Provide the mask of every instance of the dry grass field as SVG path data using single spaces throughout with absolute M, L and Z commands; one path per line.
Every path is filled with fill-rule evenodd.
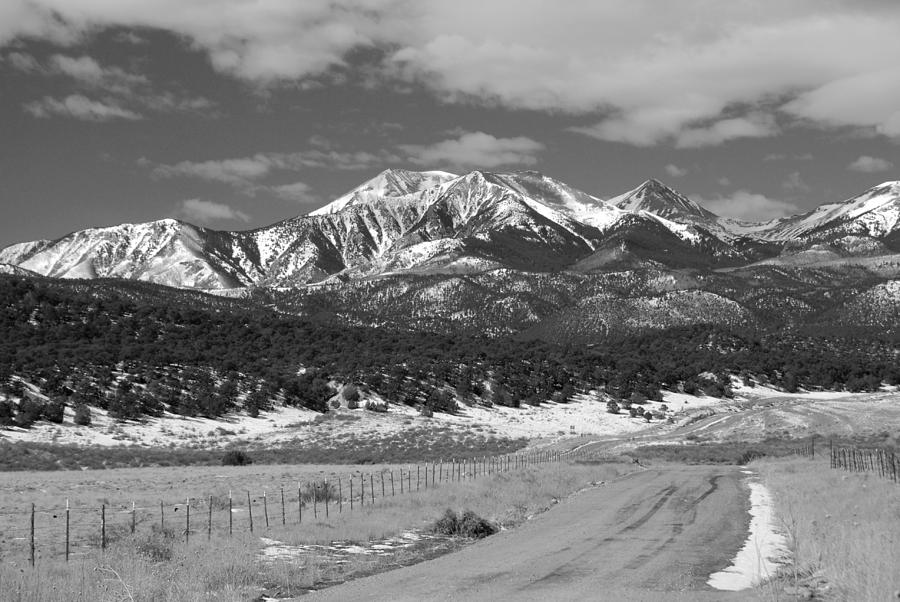
M 772 591 L 785 591 L 826 600 L 881 601 L 897 599 L 900 594 L 900 498 L 900 486 L 873 473 L 858 474 L 829 469 L 827 456 L 822 459 L 799 459 L 763 460 L 753 463 L 774 495 L 778 517 L 788 541 L 793 558 L 793 564 L 782 571 Z
M 267 530 L 260 521 L 252 537 L 246 530 L 229 537 L 219 528 L 208 542 L 205 531 L 194 535 L 187 545 L 177 529 L 163 532 L 146 524 L 134 536 L 120 531 L 104 553 L 94 547 L 76 556 L 67 564 L 59 554 L 38 559 L 34 570 L 28 565 L 27 556 L 5 559 L 0 567 L 0 587 L 5 599 L 21 601 L 117 600 L 246 600 L 265 595 L 294 595 L 321 585 L 411 562 L 420 551 L 381 556 L 362 554 L 345 563 L 330 562 L 326 552 L 302 547 L 308 544 L 329 544 L 335 541 L 364 543 L 417 529 L 425 529 L 447 509 L 469 509 L 501 526 L 511 526 L 593 482 L 612 479 L 633 467 L 615 464 L 582 465 L 565 463 L 546 464 L 461 482 L 443 483 L 436 488 L 381 499 L 350 512 L 346 504 L 339 514 L 333 506 L 327 520 L 320 511 L 318 519 L 282 527 L 279 514 Z M 277 482 L 281 477 L 318 476 L 321 472 L 317 466 L 290 472 L 281 467 L 252 467 L 248 468 L 216 469 L 213 475 L 179 473 L 177 478 L 158 469 L 104 472 L 91 475 L 122 492 L 140 492 L 144 500 L 194 488 L 229 486 L 218 482 L 220 475 L 261 486 Z M 16 475 L 16 497 L 29 493 L 51 496 L 81 486 L 87 499 L 95 501 L 97 481 L 82 473 L 46 473 Z M 269 559 L 261 552 L 266 545 L 260 536 L 299 548 L 292 559 Z M 54 482 L 52 491 L 39 484 Z M 47 476 L 62 476 L 57 483 Z

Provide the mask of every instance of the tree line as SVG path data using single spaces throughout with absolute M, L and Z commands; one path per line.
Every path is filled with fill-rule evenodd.
M 418 406 L 430 411 L 454 412 L 458 403 L 516 406 L 552 400 L 566 403 L 575 393 L 596 389 L 616 400 L 661 400 L 661 388 L 720 396 L 730 395 L 731 375 L 740 375 L 749 383 L 764 381 L 790 391 L 800 387 L 873 391 L 883 382 L 900 383 L 896 341 L 871 337 L 819 336 L 794 332 L 746 332 L 704 324 L 618 336 L 599 345 L 566 345 L 510 336 L 494 337 L 352 327 L 285 314 L 267 308 L 238 303 L 196 303 L 189 293 L 126 295 L 104 282 L 72 284 L 53 280 L 8 276 L 0 278 L 0 384 L 7 397 L 0 405 L 0 422 L 14 420 L 19 408 L 11 405 L 42 406 L 17 377 L 40 386 L 41 393 L 64 406 L 106 408 L 114 417 L 132 418 L 169 411 L 187 415 L 219 416 L 239 409 L 253 414 L 266 410 L 276 401 L 324 412 L 335 391 L 329 382 L 354 383 L 357 390 L 375 392 L 391 402 Z M 26 415 L 44 417 L 43 412 L 31 408 Z M 48 407 L 46 419 L 59 411 Z

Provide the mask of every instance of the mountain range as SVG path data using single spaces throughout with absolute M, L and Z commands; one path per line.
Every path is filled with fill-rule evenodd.
M 421 171 L 387 170 L 316 211 L 250 231 L 217 231 L 173 219 L 84 230 L 56 239 L 15 244 L 0 250 L 3 272 L 73 279 L 125 279 L 258 299 L 292 313 L 327 315 L 350 323 L 445 330 L 467 328 L 484 332 L 529 332 L 544 336 L 594 340 L 618 329 L 712 322 L 745 325 L 775 320 L 778 324 L 839 324 L 878 327 L 900 311 L 897 278 L 900 268 L 900 182 L 886 182 L 845 201 L 823 205 L 810 212 L 763 223 L 747 223 L 720 217 L 653 178 L 625 193 L 605 201 L 538 172 L 495 173 L 475 171 L 461 175 L 440 171 Z M 859 300 L 874 296 L 875 316 L 867 314 Z
M 460 176 L 440 171 L 418 172 L 394 169 L 386 171 L 316 211 L 255 230 L 220 232 L 172 219 L 79 231 L 55 240 L 42 240 L 12 245 L 0 251 L 0 262 L 47 276 L 69 278 L 128 278 L 185 288 L 292 287 L 335 280 L 343 281 L 399 273 L 480 273 L 501 268 L 535 272 L 572 271 L 579 272 L 653 266 L 676 268 L 719 268 L 751 265 L 762 260 L 774 263 L 796 262 L 805 255 L 807 263 L 844 257 L 886 255 L 897 249 L 900 226 L 900 182 L 887 182 L 844 202 L 825 205 L 805 214 L 759 224 L 742 223 L 719 217 L 657 180 L 649 180 L 632 190 L 605 201 L 537 172 L 494 173 L 475 171 Z

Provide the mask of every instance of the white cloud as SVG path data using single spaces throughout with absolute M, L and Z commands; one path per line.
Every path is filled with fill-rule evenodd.
M 250 222 L 250 217 L 245 213 L 235 209 L 225 204 L 195 198 L 183 201 L 179 208 L 178 213 L 190 220 L 205 224 L 210 222 L 227 221 L 233 221 Z
M 672 142 L 687 146 L 718 143 L 739 137 L 771 135 L 777 131 L 751 119 L 754 110 L 783 108 L 784 114 L 826 126 L 845 125 L 867 128 L 887 136 L 900 136 L 900 71 L 895 62 L 900 53 L 900 3 L 799 0 L 790 2 L 685 0 L 665 4 L 655 0 L 572 0 L 563 8 L 546 0 L 322 0 L 219 1 L 216 6 L 180 0 L 148 0 L 139 3 L 90 0 L 8 0 L 0 5 L 0 45 L 22 36 L 45 39 L 61 45 L 81 41 L 109 26 L 170 30 L 207 55 L 215 70 L 262 85 L 315 78 L 336 70 L 353 75 L 347 57 L 356 50 L 387 50 L 381 69 L 371 69 L 361 77 L 391 83 L 398 79 L 423 85 L 446 102 L 481 103 L 589 116 L 596 123 L 581 129 L 595 137 L 641 145 Z
M 798 207 L 792 203 L 768 198 L 763 195 L 754 193 L 744 190 L 738 190 L 729 196 L 711 199 L 695 198 L 696 201 L 711 211 L 721 216 L 748 221 L 764 221 L 795 214 L 799 211 Z
M 268 189 L 285 198 L 302 198 L 301 183 L 271 188 L 256 183 L 277 171 L 295 172 L 307 168 L 323 168 L 349 170 L 367 169 L 381 166 L 400 160 L 396 155 L 388 151 L 373 153 L 362 151 L 345 152 L 334 149 L 314 148 L 292 153 L 258 153 L 251 156 L 201 161 L 184 161 L 174 164 L 154 164 L 145 158 L 138 162 L 142 167 L 151 167 L 154 176 L 164 178 L 188 177 L 229 184 L 249 194 L 253 194 L 260 189 Z M 321 146 L 320 140 L 313 143 Z
M 23 72 L 35 72 L 41 69 L 39 62 L 31 55 L 29 54 L 18 52 L 11 52 L 3 58 L 3 61 L 9 64 L 15 70 Z
M 674 164 L 667 164 L 664 168 L 667 174 L 673 177 L 682 177 L 688 173 L 688 170 L 680 167 Z
M 894 167 L 893 163 L 882 158 L 863 155 L 859 157 L 854 161 L 848 165 L 847 169 L 867 173 L 873 173 L 887 171 Z
M 537 162 L 536 155 L 544 149 L 544 145 L 527 137 L 499 138 L 483 132 L 465 132 L 455 139 L 450 139 L 427 145 L 400 145 L 399 149 L 407 155 L 409 161 L 415 164 L 437 167 L 446 166 L 474 167 L 488 169 L 504 165 L 532 165 Z
M 139 115 L 142 110 L 158 112 L 194 112 L 203 111 L 205 115 L 213 114 L 214 103 L 203 97 L 191 97 L 164 91 L 157 91 L 145 75 L 126 71 L 118 67 L 102 65 L 92 57 L 86 56 L 75 57 L 61 54 L 51 55 L 43 65 L 30 55 L 21 53 L 12 53 L 4 59 L 18 70 L 53 77 L 61 77 L 71 81 L 79 92 L 68 96 L 86 98 L 85 93 L 104 95 L 103 103 L 109 107 L 117 107 L 128 114 Z M 26 110 L 36 116 L 45 116 L 50 113 L 81 118 L 79 112 L 60 110 L 45 99 L 26 104 Z
M 270 156 L 258 154 L 252 157 L 196 162 L 192 161 L 183 161 L 173 165 L 159 165 L 153 171 L 154 176 L 169 178 L 183 176 L 221 182 L 241 187 L 247 186 L 250 181 L 259 179 L 269 174 L 273 168 L 274 163 Z
M 706 146 L 715 146 L 727 141 L 742 138 L 759 138 L 773 136 L 779 132 L 773 116 L 755 113 L 743 117 L 724 119 L 703 127 L 693 127 L 680 131 L 676 137 L 676 147 L 683 148 L 694 148 Z
M 137 120 L 142 119 L 142 115 L 111 102 L 103 102 L 90 99 L 80 94 L 73 94 L 62 99 L 58 99 L 46 96 L 41 100 L 28 103 L 22 106 L 25 111 L 38 118 L 48 118 L 54 116 L 60 116 L 69 117 L 81 120 L 101 122 L 119 120 Z
M 768 153 L 762 159 L 767 162 L 772 161 L 782 161 L 786 160 L 803 161 L 809 161 L 814 159 L 814 155 L 810 153 L 791 154 L 783 153 Z
M 280 185 L 269 187 L 269 190 L 279 197 L 288 200 L 294 201 L 300 203 L 312 203 L 318 201 L 318 197 L 314 194 L 311 186 L 303 182 L 299 181 L 290 184 Z
M 811 188 L 803 179 L 799 171 L 795 171 L 788 174 L 788 175 L 782 183 L 782 188 L 788 191 L 795 192 L 809 192 Z

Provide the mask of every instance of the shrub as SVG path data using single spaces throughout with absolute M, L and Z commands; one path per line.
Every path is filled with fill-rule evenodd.
M 35 422 L 41 419 L 43 412 L 43 404 L 29 398 L 24 398 L 19 403 L 15 421 L 17 426 L 24 428 L 28 428 Z
M 0 426 L 8 426 L 13 424 L 16 408 L 14 403 L 9 400 L 0 400 Z
M 645 411 L 643 415 L 644 418 L 648 423 L 652 421 L 653 415 L 650 411 Z
M 241 450 L 230 450 L 223 455 L 222 460 L 222 466 L 242 466 L 252 464 L 252 460 L 248 454 Z
M 43 416 L 48 421 L 56 424 L 60 424 L 64 421 L 65 402 L 61 400 L 55 399 L 46 404 L 43 410 Z
M 607 404 L 607 412 L 613 414 L 618 414 L 620 409 L 618 403 L 615 401 L 610 400 Z
M 74 423 L 83 426 L 89 426 L 92 421 L 91 411 L 88 405 L 82 404 L 76 404 L 74 411 Z
M 173 559 L 173 550 L 175 542 L 175 535 L 173 530 L 161 530 L 159 526 L 154 524 L 151 529 L 150 533 L 138 540 L 136 548 L 140 555 L 154 562 L 164 562 Z
M 347 405 L 348 409 L 352 409 L 351 410 L 359 408 L 359 404 L 358 400 L 348 400 Z
M 497 527 L 485 519 L 480 517 L 470 510 L 465 510 L 460 517 L 452 509 L 447 509 L 442 517 L 435 522 L 431 527 L 431 531 L 443 535 L 473 538 L 480 539 L 496 533 L 498 531 Z
M 360 394 L 358 389 L 355 385 L 351 384 L 344 387 L 342 393 L 343 397 L 349 402 L 358 402 L 360 398 Z

